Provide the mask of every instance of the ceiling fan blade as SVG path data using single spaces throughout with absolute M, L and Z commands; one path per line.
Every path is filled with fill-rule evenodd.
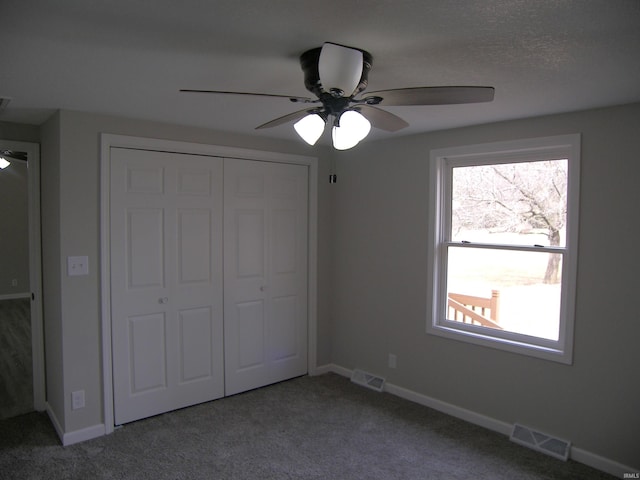
M 254 129 L 262 129 L 275 127 L 286 123 L 300 119 L 311 113 L 317 113 L 319 109 L 312 108 L 308 109 L 310 108 L 298 111 L 277 118 L 261 125 L 260 125 Z
M 458 104 L 488 102 L 493 101 L 495 89 L 493 87 L 473 86 L 444 86 L 442 87 L 425 87 L 407 88 L 388 90 L 373 92 L 367 92 L 365 99 L 372 97 L 382 97 L 378 105 L 387 106 L 431 105 Z
M 10 158 L 13 160 L 25 161 L 25 163 L 28 159 L 27 156 L 27 152 L 8 150 L 0 150 L 0 156 Z
M 319 101 L 306 97 L 302 97 L 285 95 L 269 94 L 246 92 L 221 91 L 209 90 L 183 89 L 180 89 L 180 92 L 191 93 L 201 93 L 218 94 L 233 95 L 254 96 L 265 97 L 280 98 L 284 98 L 288 99 L 293 102 L 306 103 L 316 103 Z
M 393 132 L 397 131 L 406 127 L 409 125 L 406 121 L 396 115 L 381 109 L 368 105 L 359 105 L 356 109 L 366 118 L 371 122 L 372 126 L 386 131 Z

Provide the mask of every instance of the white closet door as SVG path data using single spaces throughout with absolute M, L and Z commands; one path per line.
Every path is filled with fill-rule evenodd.
M 114 404 L 115 423 L 120 424 L 224 396 L 222 281 L 222 238 L 223 162 L 221 158 L 113 148 L 111 152 L 110 221 L 111 294 Z
M 307 373 L 307 276 L 308 170 L 307 166 L 229 159 L 225 159 L 224 240 L 224 277 L 225 393 L 229 395 L 277 382 Z

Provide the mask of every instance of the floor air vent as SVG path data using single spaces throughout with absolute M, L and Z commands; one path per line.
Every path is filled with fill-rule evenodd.
M 380 392 L 383 390 L 385 380 L 381 377 L 376 376 L 357 369 L 352 372 L 351 380 L 352 382 Z
M 515 424 L 510 439 L 514 442 L 565 461 L 568 459 L 570 451 L 570 442 L 553 437 L 547 434 L 541 433 L 521 425 Z

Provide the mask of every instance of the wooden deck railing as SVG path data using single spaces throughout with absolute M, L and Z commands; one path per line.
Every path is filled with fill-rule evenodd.
M 449 292 L 448 297 L 448 308 L 449 312 L 448 319 L 451 320 L 474 324 L 497 329 L 502 329 L 498 322 L 499 316 L 500 292 L 493 289 L 491 297 L 487 298 Z

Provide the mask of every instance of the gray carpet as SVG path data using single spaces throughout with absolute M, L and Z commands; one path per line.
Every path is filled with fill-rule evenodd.
M 110 435 L 65 448 L 61 446 L 45 414 L 33 413 L 0 422 L 0 476 L 4 479 L 190 479 L 378 479 L 382 480 L 445 479 L 537 480 L 542 479 L 609 479 L 613 477 L 572 461 L 566 463 L 513 444 L 505 437 L 386 393 L 378 393 L 350 383 L 348 379 L 330 374 L 317 377 L 302 377 L 268 387 L 125 425 Z

